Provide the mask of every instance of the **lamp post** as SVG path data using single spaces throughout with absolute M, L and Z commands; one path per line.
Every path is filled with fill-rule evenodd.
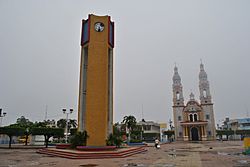
M 6 115 L 6 112 L 2 112 L 2 108 L 0 108 L 0 128 L 2 125 L 2 121 L 3 117 L 7 116 Z
M 66 114 L 66 144 L 68 141 L 68 115 L 72 113 L 73 111 L 73 109 L 69 109 L 69 112 L 67 112 L 67 109 L 62 109 L 63 113 Z
M 173 128 L 172 123 L 173 123 L 171 119 L 169 119 L 169 123 L 170 129 L 171 131 Z

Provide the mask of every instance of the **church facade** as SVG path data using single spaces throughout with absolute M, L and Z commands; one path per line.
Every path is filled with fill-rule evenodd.
M 199 79 L 199 86 L 200 98 L 198 103 L 197 99 L 196 101 L 193 93 L 191 93 L 189 101 L 185 104 L 184 100 L 182 83 L 181 82 L 181 78 L 178 72 L 178 68 L 175 66 L 174 70 L 173 83 L 172 87 L 173 91 L 173 111 L 175 131 L 175 136 L 176 140 L 191 141 L 195 141 L 216 140 L 216 133 L 214 115 L 213 106 L 207 75 L 204 69 L 204 66 L 201 62 L 200 66 Z

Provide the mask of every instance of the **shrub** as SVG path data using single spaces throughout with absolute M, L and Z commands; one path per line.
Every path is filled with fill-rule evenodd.
M 109 138 L 106 140 L 106 145 L 109 146 L 113 146 L 120 147 L 122 143 L 122 139 L 120 135 L 118 135 L 120 136 L 111 134 L 107 137 Z
M 87 131 L 82 131 L 84 132 L 78 132 L 74 135 L 72 136 L 70 140 L 71 146 L 72 148 L 76 148 L 78 146 L 86 146 L 87 138 L 88 138 Z

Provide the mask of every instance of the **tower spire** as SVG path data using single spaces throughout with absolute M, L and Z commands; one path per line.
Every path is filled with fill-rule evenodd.
M 207 74 L 204 68 L 204 66 L 202 62 L 202 60 L 200 66 L 199 78 L 199 82 L 200 98 L 201 104 L 204 104 L 211 103 L 211 97 L 210 93 L 209 82 L 207 78 Z
M 172 89 L 173 87 L 173 102 L 174 106 L 184 105 L 183 91 L 182 90 L 181 78 L 178 72 L 178 69 L 175 62 L 174 72 L 173 79 Z

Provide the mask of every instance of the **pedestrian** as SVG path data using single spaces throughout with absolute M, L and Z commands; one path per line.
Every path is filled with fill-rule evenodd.
M 158 148 L 156 149 L 160 148 L 159 141 L 157 137 L 155 140 L 155 148 Z

